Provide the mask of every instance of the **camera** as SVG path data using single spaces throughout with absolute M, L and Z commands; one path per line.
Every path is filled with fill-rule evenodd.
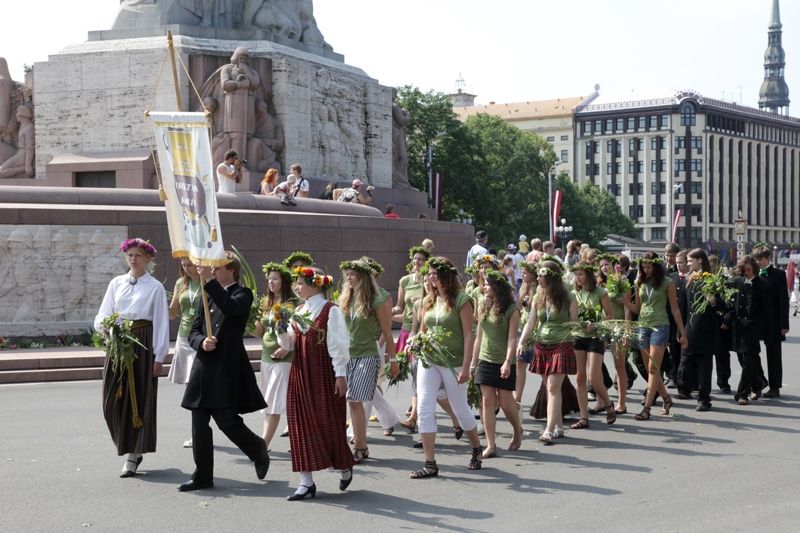
M 243 165 L 247 165 L 248 161 L 245 159 L 240 158 L 239 160 Z

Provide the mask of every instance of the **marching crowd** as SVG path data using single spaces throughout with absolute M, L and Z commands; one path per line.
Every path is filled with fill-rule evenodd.
M 466 284 L 452 259 L 433 255 L 430 239 L 409 250 L 408 274 L 399 280 L 396 303 L 378 281 L 384 268 L 368 256 L 342 263 L 340 288 L 303 252 L 294 252 L 282 262 L 263 265 L 269 291 L 254 307 L 254 293 L 240 284 L 240 260 L 234 253 L 210 269 L 182 257 L 179 278 L 169 305 L 163 286 L 148 274 L 156 248 L 139 238 L 121 243 L 131 271 L 111 281 L 94 325 L 106 338 L 107 358 L 103 383 L 103 412 L 119 455 L 126 455 L 121 477 L 134 477 L 145 453 L 155 452 L 157 379 L 168 350 L 168 318 L 181 321 L 168 379 L 186 386 L 182 406 L 192 412 L 192 437 L 184 446 L 192 448 L 196 470 L 179 491 L 213 488 L 213 442 L 210 420 L 253 461 L 259 480 L 269 471 L 269 444 L 285 419 L 293 470 L 299 474 L 299 488 L 287 498 L 292 502 L 317 495 L 313 472 L 330 469 L 339 474 L 339 490 L 346 490 L 353 479 L 353 467 L 370 457 L 366 426 L 374 409 L 387 437 L 399 425 L 419 435 L 425 463 L 410 478 L 420 479 L 439 475 L 435 454 L 437 404 L 451 417 L 455 438 L 467 437 L 471 450 L 467 468 L 476 470 L 497 454 L 497 416 L 501 408 L 513 431 L 508 450 L 522 447 L 523 395 L 528 373 L 540 374 L 543 382 L 529 413 L 547 422 L 539 440 L 549 446 L 565 435 L 564 414 L 580 413 L 573 430 L 589 429 L 592 415 L 604 415 L 609 426 L 628 413 L 628 391 L 638 374 L 648 383 L 641 410 L 632 417 L 638 421 L 650 420 L 660 399 L 660 415 L 669 415 L 676 399 L 697 401 L 696 411 L 710 411 L 714 366 L 718 388 L 740 406 L 761 398 L 781 397 L 781 344 L 789 328 L 789 301 L 786 274 L 771 264 L 772 248 L 760 243 L 729 272 L 701 249 L 681 250 L 671 242 L 661 255 L 650 251 L 634 262 L 625 254 L 606 254 L 571 241 L 564 258 L 550 241 L 522 238 L 499 255 L 486 247 L 488 235 L 480 230 L 466 260 Z M 411 405 L 403 422 L 383 395 L 379 378 L 411 381 Z M 255 378 L 242 339 L 255 314 L 254 333 L 263 339 L 260 385 Z M 261 410 L 265 417 L 260 438 L 245 425 L 240 414 Z M 742 370 L 738 386 L 731 388 L 730 352 L 735 352 Z M 616 377 L 612 379 L 603 357 L 609 350 Z M 391 322 L 402 325 L 397 343 L 392 341 Z M 766 374 L 760 358 L 762 342 L 766 352 Z

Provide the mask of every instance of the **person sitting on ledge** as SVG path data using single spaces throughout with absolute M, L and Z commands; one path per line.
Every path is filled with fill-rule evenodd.
M 399 219 L 401 217 L 398 215 L 394 212 L 395 208 L 395 205 L 391 204 L 387 204 L 385 208 L 385 218 Z
M 352 183 L 352 187 L 343 189 L 335 189 L 333 193 L 333 199 L 337 201 L 359 203 L 365 205 L 370 205 L 372 199 L 374 187 L 370 186 L 366 187 L 367 196 L 365 197 L 360 191 L 363 182 L 359 179 L 355 179 Z

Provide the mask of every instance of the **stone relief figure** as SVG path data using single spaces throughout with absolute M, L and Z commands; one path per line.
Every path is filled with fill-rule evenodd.
M 65 316 L 64 303 L 56 276 L 45 258 L 33 248 L 33 236 L 29 230 L 23 227 L 15 229 L 7 239 L 10 268 L 0 290 L 0 297 L 15 303 L 15 312 L 12 321 L 17 323 L 46 321 L 51 322 L 63 321 Z
M 56 275 L 65 309 L 66 321 L 79 321 L 88 318 L 78 309 L 85 293 L 84 274 L 84 263 L 80 256 L 75 253 L 77 246 L 77 240 L 73 232 L 66 228 L 62 228 L 52 238 L 51 264 Z
M 194 26 L 225 28 L 237 28 L 241 26 L 240 12 L 242 0 L 122 0 L 112 29 L 127 29 L 179 24 Z
M 102 299 L 110 279 L 126 272 L 127 268 L 124 260 L 115 253 L 116 247 L 102 229 L 97 229 L 85 244 L 89 252 L 84 264 L 85 286 L 85 292 L 81 304 L 81 309 L 96 309 Z
M 0 56 L 0 165 L 5 171 L 0 174 L 0 178 L 21 176 L 34 177 L 35 169 L 33 165 L 34 135 L 32 104 L 32 91 L 30 87 L 22 83 L 13 81 L 9 73 L 6 60 Z M 21 113 L 27 118 L 21 118 L 19 111 L 20 106 L 27 107 Z M 10 158 L 15 158 L 14 162 L 4 165 Z M 30 124 L 21 132 L 25 123 Z M 26 161 L 30 161 L 30 165 L 26 165 Z
M 407 174 L 408 162 L 406 136 L 406 126 L 410 117 L 409 113 L 406 109 L 402 108 L 396 103 L 397 93 L 396 88 L 392 88 L 392 104 L 393 164 L 392 187 L 398 189 L 411 189 Z
M 5 58 L 0 57 L 0 140 L 4 139 L 6 129 L 12 117 L 12 107 L 11 96 L 15 85 L 9 73 L 7 62 Z M 0 162 L 4 161 L 0 156 Z
M 31 178 L 35 177 L 35 147 L 33 117 L 32 109 L 26 105 L 22 105 L 17 108 L 16 117 L 20 125 L 18 133 L 17 146 L 15 153 L 4 161 L 0 166 L 0 178 L 12 178 L 20 176 Z
M 281 173 L 281 166 L 278 158 L 284 147 L 284 139 L 283 128 L 279 120 L 269 113 L 267 103 L 260 99 L 256 101 L 255 112 L 256 123 L 254 135 L 248 140 L 247 149 L 247 160 L 252 169 L 259 172 L 265 172 L 272 167 Z
M 208 96 L 203 99 L 203 106 L 212 116 L 212 138 L 211 142 L 212 160 L 215 168 L 218 163 L 224 160 L 224 153 L 229 150 L 231 146 L 231 139 L 230 135 L 222 130 L 219 124 L 213 117 L 217 116 L 217 112 L 219 107 L 217 99 L 211 96 Z M 205 110 L 201 107 L 195 111 L 201 112 Z

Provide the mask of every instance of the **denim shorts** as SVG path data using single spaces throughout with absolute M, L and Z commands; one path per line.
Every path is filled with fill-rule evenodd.
M 650 346 L 665 347 L 669 344 L 669 336 L 670 326 L 667 324 L 663 325 L 655 326 L 654 329 L 650 328 L 637 328 L 636 335 L 636 342 L 641 349 L 647 350 Z

